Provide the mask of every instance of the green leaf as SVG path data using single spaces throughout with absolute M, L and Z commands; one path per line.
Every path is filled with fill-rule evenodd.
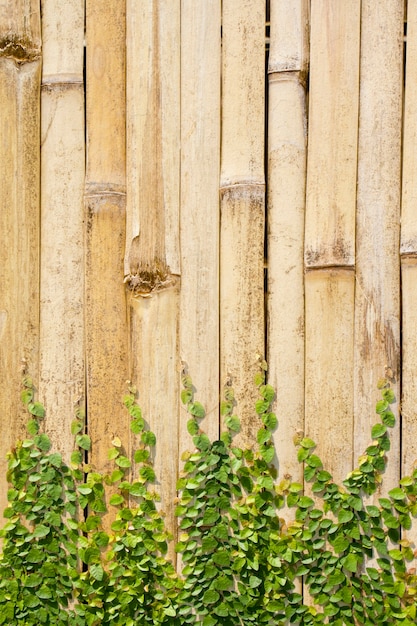
M 262 420 L 264 424 L 268 429 L 272 431 L 276 428 L 278 424 L 278 420 L 275 414 L 276 413 L 268 413 L 262 416 Z
M 240 420 L 237 415 L 233 415 L 231 416 L 227 416 L 225 419 L 225 424 L 228 429 L 233 432 L 239 432 L 240 428 Z
M 255 409 L 257 414 L 260 415 L 268 411 L 270 403 L 268 401 L 264 400 L 257 400 L 255 404 Z
M 205 415 L 205 410 L 202 404 L 198 402 L 190 402 L 187 407 L 188 410 L 190 414 L 200 419 L 204 417 Z
M 311 439 L 307 437 L 301 440 L 300 445 L 303 448 L 308 449 L 315 448 L 316 446 L 315 442 Z
M 393 500 L 402 500 L 406 498 L 406 494 L 402 489 L 398 487 L 399 488 L 395 488 L 389 491 L 388 494 Z
M 116 464 L 120 467 L 126 469 L 131 467 L 131 461 L 126 456 L 120 455 L 115 461 Z
M 203 603 L 206 604 L 212 604 L 216 603 L 219 599 L 221 595 L 214 589 L 210 589 L 212 590 L 207 590 L 204 594 L 203 599 Z
M 27 430 L 29 434 L 33 436 L 37 434 L 38 434 L 40 428 L 38 420 L 32 419 L 28 421 L 27 426 Z
M 192 401 L 193 395 L 192 389 L 183 389 L 181 392 L 181 400 L 184 405 L 186 405 Z
M 199 431 L 199 426 L 197 422 L 194 418 L 192 418 L 187 421 L 187 430 L 190 435 L 196 435 Z
M 24 404 L 28 404 L 33 398 L 33 390 L 28 388 L 25 388 L 21 393 L 21 399 Z
M 83 430 L 84 426 L 83 422 L 79 420 L 73 420 L 71 424 L 71 434 L 74 436 Z
M 109 500 L 110 505 L 114 506 L 118 506 L 124 504 L 125 500 L 125 498 L 120 494 L 112 494 Z
M 353 512 L 351 510 L 341 509 L 339 512 L 338 516 L 338 520 L 340 524 L 346 523 L 352 520 L 354 516 Z
M 145 422 L 143 418 L 139 417 L 132 420 L 130 426 L 131 432 L 134 434 L 140 434 L 143 430 L 145 426 Z
M 146 431 L 142 433 L 141 438 L 142 443 L 151 447 L 154 447 L 156 443 L 156 438 L 155 434 L 151 431 Z
M 28 405 L 28 411 L 32 414 L 39 418 L 44 418 L 45 416 L 45 410 L 43 405 L 39 402 L 30 402 Z
M 34 528 L 33 536 L 37 538 L 41 538 L 47 536 L 50 532 L 50 528 L 44 525 L 40 524 Z
M 384 424 L 378 423 L 373 426 L 371 431 L 371 435 L 372 439 L 377 439 L 379 438 L 386 433 L 387 428 Z
M 91 439 L 88 435 L 84 434 L 80 435 L 77 435 L 75 439 L 76 443 L 77 446 L 84 450 L 89 451 L 91 448 Z
M 104 576 L 104 571 L 101 565 L 99 564 L 92 564 L 89 570 L 91 575 L 94 579 L 98 581 L 102 581 Z
M 271 431 L 267 429 L 263 428 L 262 428 L 258 430 L 257 435 L 257 441 L 259 445 L 263 444 L 270 440 L 271 438 Z
M 275 390 L 271 385 L 267 384 L 266 385 L 262 385 L 259 390 L 260 393 L 264 399 L 270 403 L 272 402 L 275 396 Z
M 384 400 L 390 404 L 394 402 L 395 402 L 395 394 L 393 390 L 389 388 L 382 390 L 382 395 Z
M 148 449 L 143 448 L 135 451 L 134 456 L 134 461 L 137 463 L 141 463 L 148 460 L 150 454 Z
M 51 448 L 51 442 L 49 438 L 46 434 L 37 435 L 34 439 L 35 444 L 41 451 L 46 452 Z
M 346 557 L 343 562 L 343 566 L 349 571 L 353 573 L 356 573 L 358 566 L 358 560 L 356 556 L 351 553 L 346 556 Z

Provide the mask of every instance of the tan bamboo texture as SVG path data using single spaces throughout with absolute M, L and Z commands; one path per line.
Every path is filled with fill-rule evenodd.
M 242 429 L 239 439 L 243 443 L 253 443 L 258 425 L 253 408 L 255 398 L 253 379 L 264 353 L 264 233 L 265 195 L 263 130 L 264 126 L 264 90 L 260 88 L 264 80 L 264 39 L 265 19 L 264 6 L 256 0 L 225 0 L 222 4 L 222 125 L 220 190 L 221 206 L 220 295 L 220 342 L 222 383 L 229 379 L 236 392 L 237 411 L 241 419 Z
M 168 527 L 175 529 L 173 502 L 182 451 L 194 446 L 186 428 L 187 416 L 180 402 L 180 370 L 186 366 L 207 413 L 202 427 L 213 439 L 220 433 L 218 402 L 223 383 L 230 381 L 236 392 L 236 412 L 243 422 L 237 443 L 254 446 L 259 423 L 252 407 L 257 396 L 252 379 L 266 355 L 269 381 L 277 388 L 279 428 L 275 434 L 280 475 L 303 481 L 292 440 L 300 431 L 316 440 L 325 466 L 339 482 L 357 463 L 370 438 L 379 377 L 388 376 L 398 400 L 388 468 L 380 491 L 385 494 L 417 462 L 415 357 L 417 345 L 416 258 L 417 14 L 414 0 L 393 0 L 384 3 L 373 0 L 209 0 L 67 0 L 0 0 L 0 375 L 1 440 L 0 453 L 0 507 L 6 503 L 5 452 L 24 431 L 18 386 L 24 362 L 47 409 L 46 429 L 66 457 L 73 446 L 68 431 L 75 404 L 85 405 L 92 446 L 89 461 L 100 470 L 107 468 L 107 450 L 117 435 L 131 457 L 134 444 L 121 400 L 128 378 L 137 386 L 144 417 L 157 436 L 155 465 Z M 265 39 L 265 9 L 270 9 L 270 40 Z M 407 47 L 403 47 L 403 19 L 408 18 Z
M 402 402 L 402 431 L 404 435 L 401 448 L 402 474 L 409 475 L 417 464 L 417 415 L 416 400 L 417 394 L 416 375 L 417 333 L 417 306 L 415 285 L 417 265 L 417 222 L 415 209 L 417 198 L 416 166 L 417 162 L 417 109 L 416 105 L 417 65 L 417 6 L 415 2 L 409 2 L 407 16 L 407 55 L 404 118 L 402 206 L 401 217 L 401 243 L 400 248 L 401 258 L 402 296 L 402 383 L 403 387 Z M 415 524 L 413 531 L 408 534 L 410 539 L 417 540 Z
M 41 211 L 40 322 L 40 367 L 39 394 L 47 410 L 46 426 L 55 446 L 69 459 L 73 445 L 70 437 L 62 437 L 62 428 L 68 432 L 74 416 L 75 404 L 84 400 L 84 221 L 83 198 L 85 152 L 84 129 L 84 95 L 83 72 L 84 48 L 84 2 L 76 0 L 60 4 L 50 0 L 42 3 L 42 40 L 43 54 L 41 110 Z
M 302 467 L 297 462 L 291 443 L 295 433 L 304 431 L 304 363 L 305 359 L 304 346 L 305 313 L 304 308 L 304 234 L 307 128 L 306 82 L 308 67 L 308 3 L 304 0 L 289 3 L 283 0 L 271 4 L 269 63 L 268 67 L 269 89 L 268 124 L 268 222 L 267 245 L 268 252 L 267 267 L 268 276 L 267 291 L 268 320 L 267 331 L 267 358 L 269 369 L 268 379 L 285 398 L 286 412 L 280 418 L 275 440 L 278 451 L 280 477 L 291 476 L 294 481 L 302 482 Z
M 306 335 L 305 384 L 305 430 L 319 445 L 318 452 L 328 470 L 340 482 L 352 468 L 353 400 L 353 374 L 355 227 L 358 111 L 359 91 L 360 1 L 342 3 L 329 0 L 316 0 L 311 6 L 309 129 L 305 244 Z
M 180 362 L 178 351 L 179 285 L 180 264 L 179 251 L 179 225 L 180 99 L 180 1 L 166 0 L 141 3 L 130 0 L 127 4 L 127 79 L 127 144 L 128 152 L 127 193 L 126 283 L 130 291 L 129 306 L 132 377 L 140 391 L 140 403 L 150 427 L 155 432 L 158 442 L 154 462 L 159 481 L 163 484 L 162 503 L 169 528 L 174 528 L 173 499 L 167 495 L 174 493 L 178 468 L 178 425 Z
M 22 437 L 24 420 L 20 397 L 22 358 L 26 362 L 36 384 L 38 375 L 39 341 L 39 247 L 40 159 L 39 145 L 40 129 L 41 43 L 39 2 L 26 0 L 1 0 L 0 5 L 0 165 L 0 265 L 1 269 L 0 294 L 0 376 L 3 383 L 0 390 L 0 404 L 3 417 L 0 428 L 0 472 L 3 487 L 0 494 L 0 507 L 2 511 L 6 505 L 5 475 L 6 471 L 5 455 L 18 437 Z
M 381 5 L 368 0 L 362 3 L 361 20 L 360 100 L 358 146 L 357 207 L 354 370 L 355 397 L 354 408 L 354 448 L 355 462 L 361 454 L 371 426 L 375 420 L 374 407 L 378 394 L 376 387 L 382 368 L 386 366 L 398 399 L 400 390 L 400 311 L 399 244 L 401 178 L 401 155 L 404 1 L 398 0 Z M 384 491 L 394 486 L 399 478 L 399 427 L 391 437 L 390 466 L 384 482 Z
M 126 9 L 124 0 L 113 1 L 103 0 L 98 2 L 88 1 L 86 5 L 86 44 L 87 48 L 86 81 L 87 103 L 86 111 L 87 149 L 87 165 L 85 191 L 85 212 L 86 226 L 85 249 L 85 314 L 87 386 L 87 423 L 92 442 L 92 449 L 89 459 L 93 466 L 103 470 L 107 465 L 107 452 L 115 435 L 124 441 L 125 453 L 129 453 L 129 420 L 121 402 L 129 375 L 126 297 L 123 283 L 126 210 L 126 85 L 125 76 L 126 64 L 125 21 Z
M 203 424 L 204 431 L 211 437 L 219 437 L 219 414 L 218 410 L 219 388 L 219 205 L 221 78 L 221 15 L 220 4 L 215 0 L 198 4 L 193 0 L 182 0 L 181 7 L 181 166 L 180 229 L 181 275 L 179 340 L 179 355 L 192 377 L 196 392 L 196 398 L 206 407 L 206 417 Z M 181 412 L 179 441 L 190 443 L 186 428 L 187 414 Z

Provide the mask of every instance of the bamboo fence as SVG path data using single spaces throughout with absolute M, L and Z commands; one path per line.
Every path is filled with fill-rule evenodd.
M 233 385 L 242 426 L 237 442 L 253 446 L 258 426 L 253 377 L 266 357 L 269 381 L 277 388 L 278 429 L 275 434 L 279 477 L 303 481 L 292 440 L 301 431 L 315 439 L 325 466 L 339 481 L 354 467 L 369 442 L 379 377 L 388 376 L 396 394 L 398 423 L 392 435 L 389 462 L 380 493 L 385 493 L 413 468 L 417 458 L 415 357 L 417 329 L 415 282 L 417 251 L 416 184 L 417 91 L 417 11 L 415 1 L 335 0 L 145 0 L 67 0 L 0 0 L 0 361 L 2 418 L 0 429 L 0 507 L 6 506 L 5 453 L 24 432 L 19 393 L 22 370 L 28 371 L 47 410 L 46 427 L 57 447 L 68 457 L 72 447 L 68 432 L 75 405 L 86 409 L 86 427 L 93 441 L 89 461 L 97 469 L 107 468 L 107 450 L 119 436 L 129 457 L 134 446 L 122 400 L 127 379 L 137 386 L 144 416 L 158 438 L 154 461 L 167 523 L 175 532 L 173 499 L 183 451 L 192 446 L 186 427 L 187 416 L 179 400 L 181 372 L 186 369 L 194 381 L 196 396 L 207 407 L 203 428 L 213 438 L 222 430 L 217 402 L 225 383 Z

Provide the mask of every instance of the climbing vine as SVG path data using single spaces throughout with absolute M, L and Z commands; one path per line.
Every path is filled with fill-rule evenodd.
M 371 431 L 371 442 L 360 459 L 358 467 L 338 486 L 315 452 L 315 443 L 308 437 L 297 438 L 298 460 L 303 465 L 309 496 L 303 490 L 303 485 L 278 476 L 274 464 L 273 433 L 279 423 L 272 407 L 275 395 L 262 370 L 255 379 L 260 394 L 255 409 L 260 425 L 252 450 L 236 446 L 233 439 L 240 428 L 232 387 L 227 384 L 220 407 L 224 428 L 220 439 L 212 442 L 203 430 L 205 409 L 195 398 L 191 378 L 183 372 L 181 400 L 189 415 L 187 426 L 194 449 L 183 453 L 183 470 L 177 482 L 178 540 L 174 546 L 181 566 L 179 574 L 167 556 L 173 538 L 158 507 L 152 453 L 157 440 L 147 425 L 136 399 L 136 390 L 131 386 L 123 401 L 131 417 L 131 430 L 136 443 L 132 457 L 126 455 L 122 441 L 115 436 L 108 456 L 114 467 L 107 475 L 94 471 L 84 460 L 92 444 L 85 431 L 83 413 L 78 409 L 72 427 L 75 448 L 68 465 L 53 448 L 43 429 L 44 407 L 34 399 L 34 384 L 26 376 L 21 397 L 28 409 L 27 439 L 18 442 L 8 456 L 8 505 L 1 534 L 3 544 L 0 559 L 0 624 L 27 626 L 43 624 L 84 626 L 154 624 L 215 626 L 297 624 L 301 626 L 321 624 L 354 625 L 416 624 L 417 578 L 413 565 L 414 549 L 404 536 L 417 514 L 417 471 L 401 480 L 398 486 L 368 505 L 366 497 L 375 494 L 382 479 L 390 446 L 388 431 L 396 421 L 389 406 L 396 400 L 387 380 L 380 381 L 381 397 L 376 406 L 377 419 Z M 104 519 L 108 508 L 117 509 L 109 529 Z

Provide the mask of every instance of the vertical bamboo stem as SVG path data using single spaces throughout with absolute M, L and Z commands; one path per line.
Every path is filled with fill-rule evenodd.
M 175 523 L 171 496 L 175 491 L 178 463 L 178 422 L 179 358 L 177 346 L 179 301 L 179 149 L 180 128 L 179 107 L 180 63 L 180 1 L 162 0 L 140 3 L 130 0 L 127 5 L 128 43 L 128 90 L 127 113 L 128 143 L 128 185 L 126 265 L 126 280 L 132 295 L 130 300 L 132 377 L 140 391 L 140 401 L 144 414 L 157 438 L 155 466 L 162 493 L 162 506 L 166 513 L 167 525 L 173 530 Z
M 121 402 L 128 376 L 128 326 L 123 264 L 125 239 L 126 199 L 126 84 L 125 80 L 126 62 L 126 9 L 125 0 L 87 0 L 86 8 L 87 78 L 87 172 L 85 191 L 85 201 L 87 217 L 86 246 L 86 304 L 87 408 L 88 428 L 92 441 L 91 462 L 102 471 L 106 466 L 108 449 L 115 434 L 119 435 L 128 450 L 129 444 L 129 418 Z
M 181 277 L 179 347 L 181 358 L 187 365 L 197 391 L 198 399 L 206 406 L 207 416 L 203 428 L 210 437 L 218 437 L 219 430 L 218 411 L 219 379 L 219 206 L 218 186 L 220 163 L 220 112 L 221 14 L 219 2 L 211 0 L 205 3 L 196 3 L 192 0 L 183 0 L 181 10 L 181 241 Z M 186 449 L 189 443 L 185 420 L 181 425 L 179 441 L 182 448 Z
M 254 415 L 254 402 L 257 396 L 254 387 L 253 378 L 258 366 L 259 357 L 264 355 L 264 210 L 265 206 L 264 165 L 264 131 L 265 15 L 263 3 L 253 0 L 225 0 L 222 5 L 223 48 L 221 174 L 221 263 L 220 267 L 221 339 L 221 376 L 223 381 L 229 376 L 236 392 L 237 408 L 242 424 L 240 443 L 254 444 L 259 425 Z
M 402 460 L 402 475 L 409 475 L 417 465 L 417 408 L 416 404 L 417 392 L 416 376 L 417 334 L 417 296 L 415 287 L 417 276 L 417 218 L 415 210 L 417 198 L 417 180 L 416 176 L 417 158 L 417 18 L 417 4 L 409 1 L 407 13 L 407 52 L 404 117 L 403 150 L 401 232 L 402 319 L 402 395 L 401 408 L 402 430 L 401 454 Z M 417 531 L 415 527 L 406 534 L 417 544 Z
M 26 359 L 28 371 L 36 384 L 38 379 L 39 337 L 39 232 L 40 166 L 39 146 L 40 126 L 41 43 L 40 30 L 40 6 L 37 0 L 0 0 L 0 243 L 0 372 L 2 383 L 0 390 L 0 403 L 5 419 L 1 420 L 0 435 L 0 511 L 6 507 L 6 453 L 18 438 L 23 438 L 26 416 L 20 401 L 22 358 Z
M 360 6 L 360 0 L 346 3 L 335 3 L 330 0 L 316 0 L 311 6 L 311 31 L 308 164 L 306 210 L 305 253 L 306 277 L 306 405 L 305 430 L 318 444 L 318 453 L 326 467 L 338 482 L 343 480 L 352 467 L 354 290 L 357 135 L 359 96 Z
M 286 414 L 280 423 L 275 439 L 281 477 L 289 474 L 294 481 L 302 482 L 302 468 L 297 461 L 292 446 L 288 444 L 296 432 L 304 430 L 304 284 L 303 257 L 306 163 L 306 103 L 305 84 L 308 65 L 308 4 L 305 0 L 289 3 L 285 0 L 271 3 L 271 32 L 268 70 L 269 78 L 268 169 L 268 290 L 268 351 L 269 381 L 286 397 Z
M 355 410 L 354 452 L 356 461 L 369 440 L 371 426 L 375 421 L 375 402 L 378 398 L 377 381 L 384 373 L 384 365 L 392 370 L 393 388 L 397 396 L 399 391 L 400 328 L 399 239 L 401 171 L 401 141 L 404 1 L 398 0 L 381 4 L 366 0 L 362 2 L 361 35 L 360 100 L 357 217 L 355 325 Z M 392 436 L 389 467 L 384 480 L 384 492 L 397 484 L 399 472 L 399 426 Z
M 84 104 L 83 71 L 84 1 L 74 0 L 58 6 L 55 1 L 45 0 L 42 7 L 43 62 L 41 112 L 42 132 L 41 171 L 41 249 L 40 308 L 40 377 L 39 392 L 47 412 L 46 426 L 55 446 L 69 460 L 73 445 L 69 435 L 71 422 L 74 418 L 74 403 L 84 397 L 84 310 L 83 270 L 84 246 L 83 227 L 84 145 Z

